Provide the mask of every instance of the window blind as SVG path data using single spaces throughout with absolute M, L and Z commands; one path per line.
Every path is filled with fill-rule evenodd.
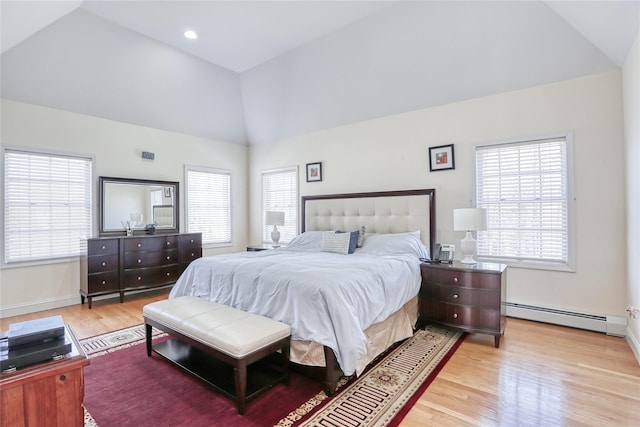
M 92 224 L 92 159 L 89 158 L 5 149 L 4 155 L 4 262 L 8 263 L 78 256 L 83 250 L 82 240 L 91 236 Z
M 265 224 L 265 216 L 267 211 L 276 211 L 285 213 L 285 225 L 277 227 L 281 234 L 280 242 L 285 243 L 289 242 L 297 235 L 298 191 L 298 169 L 296 167 L 268 171 L 264 171 L 262 175 L 263 193 L 263 208 L 262 212 L 263 230 L 263 242 L 271 242 L 271 232 L 274 227 Z
M 187 228 L 188 232 L 201 232 L 203 244 L 216 244 L 231 243 L 231 171 L 222 170 L 186 167 L 186 198 Z
M 487 231 L 478 232 L 478 255 L 506 260 L 542 262 L 568 265 L 569 260 L 568 223 L 569 211 L 568 158 L 566 137 L 555 138 L 497 145 L 482 146 L 476 147 L 476 194 L 478 207 L 486 208 L 488 213 Z

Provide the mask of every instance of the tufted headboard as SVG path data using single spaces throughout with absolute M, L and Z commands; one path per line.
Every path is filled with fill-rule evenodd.
M 301 231 L 323 230 L 355 230 L 364 224 L 367 235 L 376 234 L 410 232 L 420 230 L 421 239 L 432 254 L 435 242 L 435 189 L 393 191 L 343 194 L 308 196 L 303 196 L 301 209 L 302 219 Z

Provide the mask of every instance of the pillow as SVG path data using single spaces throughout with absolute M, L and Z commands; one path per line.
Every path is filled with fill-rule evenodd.
M 357 246 L 359 235 L 359 231 L 347 232 L 337 230 L 336 233 L 349 233 L 350 235 L 348 253 L 351 254 L 354 252 Z
M 320 249 L 322 241 L 322 237 L 323 231 L 307 231 L 295 237 L 285 246 L 289 249 Z
M 361 248 L 363 245 L 365 237 L 366 228 L 364 225 L 359 228 L 358 233 L 357 245 L 356 246 L 357 248 Z
M 365 240 L 362 248 L 357 252 L 361 254 L 384 255 L 388 255 L 409 254 L 414 255 L 419 258 L 428 258 L 428 251 L 420 239 L 413 233 L 397 233 L 393 234 L 383 234 L 368 236 Z
M 353 252 L 349 252 L 351 241 L 351 237 L 352 233 L 345 232 L 341 232 L 327 231 L 328 232 L 323 232 L 322 237 L 321 251 L 328 252 L 338 253 L 343 254 L 348 254 Z

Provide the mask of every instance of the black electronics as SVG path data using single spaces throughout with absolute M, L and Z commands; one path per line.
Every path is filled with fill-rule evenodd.
M 150 160 L 154 160 L 155 155 L 153 152 L 149 152 L 143 151 L 142 154 L 142 158 L 145 159 Z
M 70 340 L 64 336 L 38 344 L 24 345 L 9 349 L 7 333 L 5 332 L 0 335 L 0 372 L 10 372 L 16 369 L 37 363 L 51 360 L 63 357 L 71 351 L 72 344 Z
M 48 341 L 52 341 L 64 337 L 65 330 L 62 316 L 58 315 L 45 318 L 37 319 L 16 323 L 10 324 L 8 332 L 8 348 L 13 349 L 21 346 L 30 345 L 38 345 Z

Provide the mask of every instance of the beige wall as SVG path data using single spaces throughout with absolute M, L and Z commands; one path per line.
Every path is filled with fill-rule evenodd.
M 574 136 L 575 221 L 576 229 L 576 272 L 572 273 L 510 268 L 507 301 L 598 314 L 622 315 L 626 306 L 626 259 L 619 255 L 625 251 L 625 207 L 621 72 L 615 71 L 598 75 L 381 118 L 294 137 L 266 146 L 253 146 L 250 152 L 250 241 L 261 240 L 260 215 L 260 171 L 285 166 L 300 165 L 300 195 L 424 188 L 436 188 L 437 241 L 458 244 L 464 233 L 453 231 L 451 211 L 455 208 L 471 206 L 474 198 L 474 145 L 483 142 L 542 135 L 560 131 L 572 131 Z M 429 173 L 427 150 L 429 146 L 455 144 L 455 170 Z M 323 161 L 323 182 L 305 183 L 305 163 Z
M 184 212 L 184 165 L 194 165 L 232 170 L 232 218 L 234 242 L 232 247 L 205 250 L 204 255 L 243 250 L 247 240 L 246 221 L 248 210 L 246 193 L 247 183 L 247 146 L 234 144 L 122 123 L 74 113 L 6 100 L 2 100 L 1 144 L 10 147 L 25 147 L 84 154 L 95 156 L 95 189 L 97 195 L 97 176 L 108 176 L 178 181 L 181 185 L 181 230 L 185 231 Z M 2 317 L 66 305 L 79 302 L 79 267 L 77 259 L 65 262 L 23 267 L 3 267 L 0 271 L 0 307 Z M 141 160 L 142 150 L 155 152 L 155 161 Z M 97 209 L 93 218 L 97 224 Z M 98 225 L 94 224 L 95 237 Z
M 627 206 L 627 241 L 628 285 L 627 289 L 628 303 L 640 309 L 640 34 L 636 39 L 625 64 L 623 74 L 624 106 L 626 172 Z M 633 348 L 637 359 L 640 364 L 640 312 L 636 318 L 629 317 L 627 338 Z

